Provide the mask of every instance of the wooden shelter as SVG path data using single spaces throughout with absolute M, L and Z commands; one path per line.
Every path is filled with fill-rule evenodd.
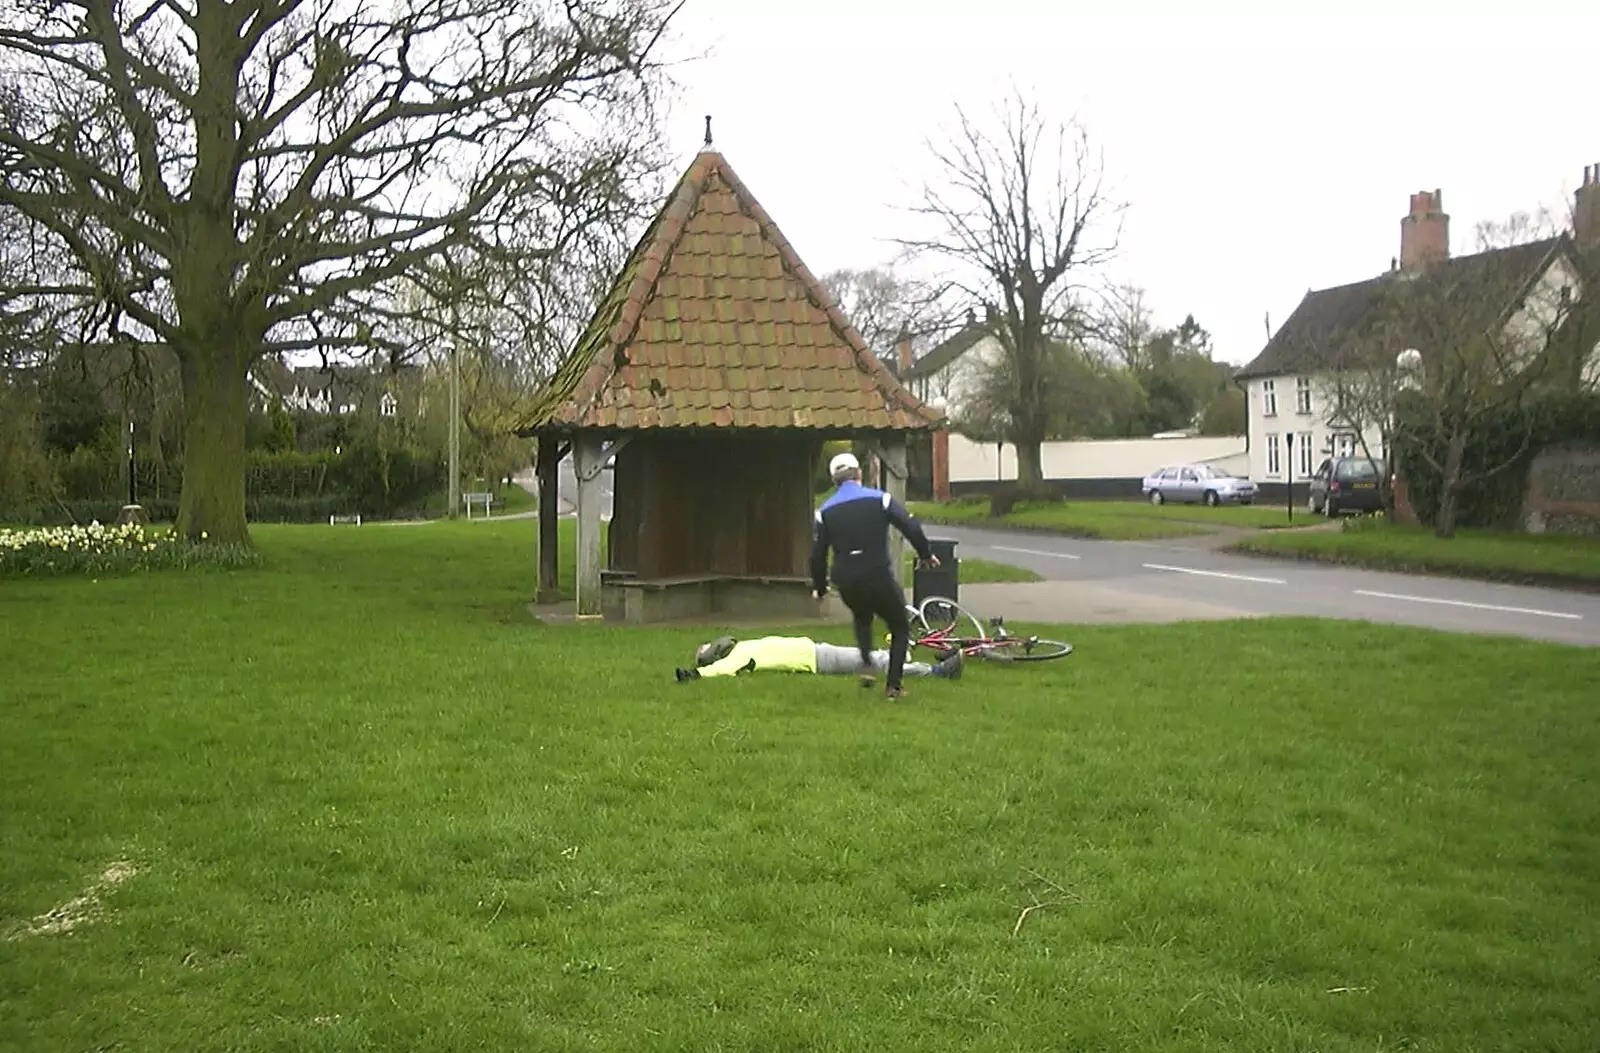
M 811 609 L 806 566 L 819 457 L 825 440 L 848 438 L 874 446 L 886 470 L 886 489 L 904 496 L 907 433 L 939 427 L 943 418 L 905 390 L 866 345 L 721 155 L 707 143 L 628 259 L 617 281 L 518 433 L 537 437 L 540 495 L 556 494 L 558 461 L 571 451 L 577 483 L 577 615 L 640 621 L 713 613 L 736 616 L 802 614 Z M 544 602 L 556 596 L 556 500 L 540 500 L 538 594 Z M 602 547 L 598 479 L 612 462 L 613 519 Z

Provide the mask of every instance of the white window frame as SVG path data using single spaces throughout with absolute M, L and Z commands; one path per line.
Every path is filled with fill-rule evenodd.
M 1312 412 L 1312 393 L 1311 378 L 1307 376 L 1301 376 L 1296 379 L 1296 413 L 1309 416 Z
M 1263 413 L 1265 417 L 1275 417 L 1277 413 L 1277 404 L 1274 380 L 1269 379 L 1262 381 Z
M 1276 477 L 1282 475 L 1282 461 L 1279 434 L 1275 433 L 1265 434 L 1266 466 L 1266 472 L 1269 477 Z
M 1297 445 L 1298 459 L 1298 469 L 1301 476 L 1308 478 L 1313 474 L 1313 458 L 1314 452 L 1312 442 L 1312 436 L 1308 433 L 1302 433 L 1301 440 Z
M 1355 457 L 1358 447 L 1357 437 L 1353 433 L 1341 432 L 1334 437 L 1334 457 Z

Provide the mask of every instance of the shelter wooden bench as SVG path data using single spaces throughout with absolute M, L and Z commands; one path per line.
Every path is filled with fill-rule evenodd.
M 810 579 L 798 576 L 707 573 L 643 578 L 626 571 L 602 570 L 602 609 L 605 617 L 635 624 L 712 616 L 735 618 L 814 618 L 819 608 L 812 597 Z

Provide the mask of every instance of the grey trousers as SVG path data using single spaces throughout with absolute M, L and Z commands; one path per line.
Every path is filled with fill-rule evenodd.
M 818 642 L 815 647 L 817 674 L 845 674 L 858 672 L 860 663 L 859 650 L 853 646 L 843 646 Z M 904 674 L 910 676 L 923 676 L 931 674 L 932 666 L 926 663 L 908 661 L 904 667 Z M 871 652 L 872 665 L 879 673 L 887 670 L 889 656 L 888 650 L 880 649 Z

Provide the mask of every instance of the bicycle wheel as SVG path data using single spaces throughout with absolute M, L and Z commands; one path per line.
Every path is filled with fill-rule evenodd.
M 1058 641 L 1021 637 L 1004 640 L 984 647 L 981 652 L 986 659 L 1003 662 L 1026 661 L 1043 661 L 1061 658 L 1071 654 L 1073 649 L 1070 644 Z
M 918 610 L 920 618 L 932 633 L 943 633 L 953 637 L 970 636 L 979 639 L 989 636 L 979 619 L 954 601 L 945 597 L 931 596 L 924 599 Z

